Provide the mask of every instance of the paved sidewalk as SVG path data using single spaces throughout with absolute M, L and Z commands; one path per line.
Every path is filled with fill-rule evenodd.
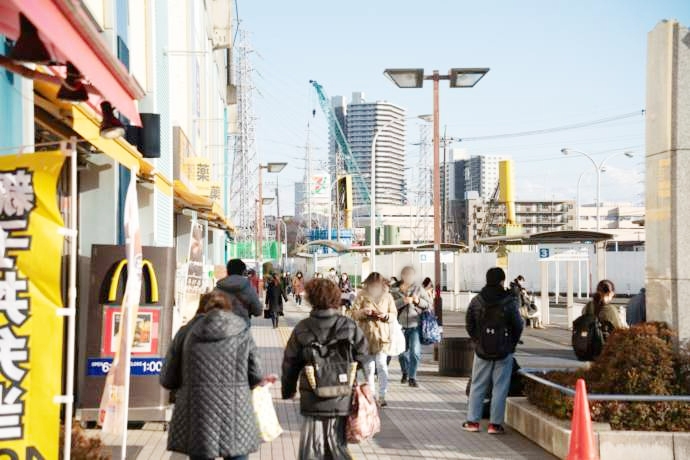
M 467 399 L 464 393 L 467 379 L 442 377 L 438 376 L 436 363 L 431 362 L 431 349 L 427 347 L 419 377 L 420 388 L 414 389 L 400 383 L 400 371 L 396 359 L 391 362 L 391 382 L 387 399 L 390 405 L 381 411 L 382 432 L 372 440 L 362 444 L 350 446 L 355 458 L 364 460 L 413 459 L 545 459 L 554 458 L 526 438 L 509 429 L 506 436 L 490 436 L 485 433 L 466 433 L 459 427 L 465 419 Z M 268 320 L 256 319 L 252 328 L 253 334 L 261 352 L 266 372 L 279 374 L 283 351 L 294 324 L 308 315 L 309 308 L 289 303 L 286 307 L 286 316 L 277 330 L 272 329 Z M 277 412 L 285 433 L 277 440 L 269 444 L 262 444 L 260 451 L 250 456 L 251 460 L 288 460 L 297 458 L 301 420 L 298 401 L 284 401 L 280 399 L 280 390 L 278 385 L 272 389 Z M 130 430 L 130 444 L 139 446 L 138 452 L 131 455 L 132 460 L 164 459 L 183 460 L 184 456 L 165 452 L 165 432 L 148 429 Z M 107 444 L 115 444 L 115 439 L 105 439 Z

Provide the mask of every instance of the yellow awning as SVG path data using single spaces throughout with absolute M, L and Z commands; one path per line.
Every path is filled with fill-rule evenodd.
M 200 219 L 206 220 L 211 224 L 227 230 L 234 231 L 234 226 L 230 220 L 224 216 L 223 210 L 217 202 L 207 197 L 198 194 L 193 191 L 183 182 L 179 180 L 175 180 L 173 186 L 174 194 L 174 198 L 178 207 L 191 209 L 197 212 Z
M 73 124 L 72 128 L 90 143 L 120 164 L 131 170 L 136 168 L 142 176 L 150 176 L 156 187 L 164 193 L 170 196 L 173 194 L 172 184 L 170 180 L 155 169 L 153 165 L 145 159 L 137 149 L 122 138 L 112 140 L 100 137 L 100 122 L 92 112 L 87 107 L 78 105 L 72 105 Z
M 170 197 L 173 193 L 172 181 L 156 170 L 154 166 L 133 146 L 123 138 L 112 140 L 100 137 L 100 119 L 86 103 L 74 104 L 57 99 L 58 86 L 48 82 L 35 80 L 33 85 L 47 101 L 67 112 L 71 111 L 73 120 L 71 128 L 83 138 L 111 158 L 128 169 L 138 169 L 140 176 L 150 178 L 158 189 Z

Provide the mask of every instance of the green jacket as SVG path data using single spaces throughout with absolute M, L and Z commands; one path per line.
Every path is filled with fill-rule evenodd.
M 617 308 L 611 304 L 607 304 L 602 306 L 598 316 L 601 321 L 607 321 L 611 323 L 615 329 L 628 327 L 622 321 Z M 582 312 L 583 315 L 589 314 L 594 315 L 595 311 L 595 307 L 593 301 L 587 303 Z

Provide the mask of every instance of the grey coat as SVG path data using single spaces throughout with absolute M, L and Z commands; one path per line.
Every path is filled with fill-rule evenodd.
M 431 300 L 426 290 L 415 284 L 413 284 L 404 292 L 401 290 L 400 285 L 393 286 L 390 291 L 395 301 L 398 312 L 398 320 L 403 328 L 414 328 L 418 326 L 419 322 L 419 318 L 422 311 L 431 307 Z M 404 297 L 419 296 L 419 302 L 417 305 L 409 304 L 405 304 Z
M 193 457 L 212 458 L 245 455 L 258 450 L 260 441 L 251 399 L 251 388 L 259 384 L 262 378 L 256 347 L 245 320 L 231 312 L 214 310 L 179 331 L 168 351 L 160 378 L 162 386 L 170 390 L 176 390 L 176 400 L 168 436 L 168 450 L 182 453 Z
M 231 275 L 222 279 L 217 283 L 216 288 L 227 294 L 231 300 L 234 312 L 245 319 L 249 320 L 252 315 L 258 317 L 263 315 L 263 306 L 258 296 L 256 291 L 252 286 L 248 278 L 238 275 Z

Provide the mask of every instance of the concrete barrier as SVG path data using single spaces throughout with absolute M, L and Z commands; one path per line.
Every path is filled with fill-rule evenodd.
M 690 433 L 653 432 L 639 431 L 624 431 L 612 430 L 608 424 L 602 423 L 594 423 L 595 441 L 599 447 L 600 460 L 690 460 Z M 557 457 L 563 459 L 567 458 L 570 436 L 570 421 L 558 419 L 545 413 L 532 404 L 524 397 L 518 398 L 508 398 L 506 409 L 506 424 Z

